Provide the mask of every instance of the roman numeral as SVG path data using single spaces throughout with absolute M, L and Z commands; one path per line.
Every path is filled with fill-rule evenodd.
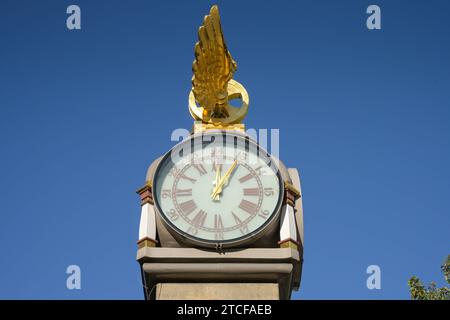
M 240 178 L 239 177 L 239 182 L 242 183 L 243 183 L 253 178 L 253 177 L 252 173 L 250 173 L 246 175 Z
M 185 175 L 186 174 L 180 174 L 180 178 L 183 179 L 188 180 L 193 183 L 197 182 L 196 181 L 196 179 L 194 179 Z
M 192 219 L 191 223 L 195 226 L 199 227 L 199 226 L 203 227 L 207 216 L 207 214 L 205 211 L 201 210 L 195 215 L 196 216 Z
M 245 188 L 243 189 L 244 193 L 244 196 L 260 196 L 260 189 L 258 188 Z
M 224 228 L 224 227 L 221 216 L 217 214 L 216 214 L 214 218 L 214 225 L 215 229 L 223 230 Z
M 257 204 L 254 203 L 246 200 L 242 200 L 239 206 L 239 208 L 240 208 L 250 214 L 256 214 L 257 212 Z
M 240 230 L 243 235 L 247 234 L 249 232 L 248 230 L 248 226 L 246 225 L 242 225 L 242 220 L 233 212 L 231 212 L 236 223 L 236 225 L 240 227 Z
M 223 230 L 224 228 L 221 216 L 217 214 L 214 217 L 214 227 L 216 230 L 215 236 L 215 240 L 222 240 L 224 239 L 224 235 Z
M 180 204 L 179 205 L 180 209 L 187 215 L 188 215 L 194 211 L 197 207 L 197 206 L 193 200 L 189 200 L 189 201 L 184 202 Z
M 178 198 L 178 196 L 192 196 L 192 189 L 177 189 L 175 190 L 175 194 Z
M 192 166 L 199 172 L 200 176 L 201 176 L 207 173 L 207 171 L 203 165 L 204 164 L 193 164 Z
M 238 216 L 233 212 L 231 212 L 237 225 L 238 225 L 242 224 L 242 220 L 240 220 Z

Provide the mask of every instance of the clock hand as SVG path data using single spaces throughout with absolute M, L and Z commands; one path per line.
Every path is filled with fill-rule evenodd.
M 214 167 L 216 171 L 215 180 L 213 183 L 214 187 L 218 186 L 221 179 L 221 171 L 222 165 L 220 164 L 214 164 Z M 220 191 L 219 194 L 216 195 L 213 200 L 220 200 Z
M 210 197 L 214 199 L 222 190 L 222 188 L 228 180 L 232 172 L 233 172 L 237 165 L 237 159 L 236 159 L 227 171 L 221 178 L 218 185 L 216 185 Z

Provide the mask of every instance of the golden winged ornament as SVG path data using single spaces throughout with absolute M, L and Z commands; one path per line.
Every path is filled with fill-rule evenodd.
M 236 81 L 232 80 L 233 75 L 237 68 L 237 65 L 227 48 L 224 38 L 221 25 L 218 7 L 215 4 L 211 9 L 209 15 L 205 16 L 203 24 L 199 29 L 198 34 L 199 40 L 195 45 L 195 59 L 192 67 L 193 73 L 191 93 L 189 99 L 189 103 L 190 111 L 195 120 L 200 120 L 204 123 L 220 124 L 224 125 L 238 123 L 244 118 L 248 108 L 248 95 L 243 86 Z M 243 102 L 240 107 L 230 106 L 229 101 L 233 99 L 239 99 Z

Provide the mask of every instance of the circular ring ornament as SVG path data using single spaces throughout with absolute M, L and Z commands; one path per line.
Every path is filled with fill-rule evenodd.
M 198 106 L 197 102 L 195 100 L 194 94 L 192 90 L 190 91 L 189 98 L 189 110 L 191 114 L 195 121 L 201 121 L 205 123 L 220 124 L 233 124 L 241 122 L 245 117 L 248 111 L 249 103 L 249 96 L 246 90 L 243 85 L 236 81 L 232 79 L 229 82 L 227 87 L 228 91 L 228 101 L 238 99 L 242 102 L 240 107 L 235 107 L 227 103 L 226 108 L 228 112 L 228 117 L 222 118 L 216 118 L 204 119 L 203 111 L 203 107 Z

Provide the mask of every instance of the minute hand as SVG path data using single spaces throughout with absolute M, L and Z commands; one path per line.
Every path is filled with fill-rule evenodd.
M 220 192 L 223 186 L 228 180 L 231 174 L 234 170 L 237 165 L 237 159 L 236 159 L 231 166 L 227 171 L 221 178 L 218 184 L 216 185 L 211 194 L 211 198 L 213 198 L 214 199 Z

